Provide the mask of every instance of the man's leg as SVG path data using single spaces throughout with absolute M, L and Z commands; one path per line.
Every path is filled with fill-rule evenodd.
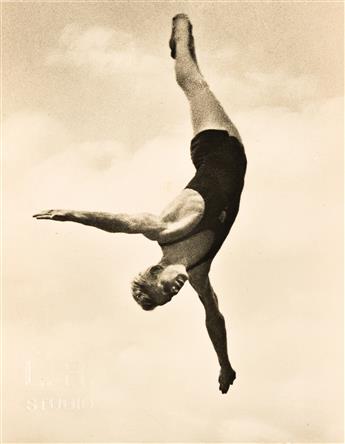
M 192 27 L 188 17 L 184 14 L 179 14 L 173 18 L 173 29 L 170 44 L 172 51 L 172 57 L 176 59 L 175 68 L 177 82 L 184 92 L 190 104 L 192 122 L 194 135 L 206 129 L 216 129 L 227 130 L 230 135 L 236 137 L 241 140 L 237 129 L 231 121 L 218 101 L 210 89 L 200 71 L 196 60 L 194 44 L 194 40 L 192 34 Z

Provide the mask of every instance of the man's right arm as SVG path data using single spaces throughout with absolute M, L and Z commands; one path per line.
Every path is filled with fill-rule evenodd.
M 159 217 L 149 213 L 130 214 L 122 213 L 113 214 L 113 213 L 83 211 L 65 210 L 47 210 L 34 215 L 33 217 L 39 220 L 44 219 L 58 221 L 69 221 L 79 223 L 84 225 L 91 226 L 113 233 L 143 234 L 147 237 L 153 240 L 159 239 L 160 234 L 166 229 L 166 225 Z

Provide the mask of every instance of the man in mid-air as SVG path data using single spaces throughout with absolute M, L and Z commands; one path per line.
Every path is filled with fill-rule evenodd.
M 182 192 L 158 215 L 146 213 L 129 215 L 67 210 L 50 210 L 34 215 L 35 219 L 44 219 L 60 221 L 71 221 L 95 227 L 113 233 L 143 234 L 147 238 L 158 243 L 162 250 L 162 257 L 159 263 L 150 267 L 136 277 L 132 283 L 132 291 L 134 299 L 144 310 L 151 310 L 168 302 L 176 295 L 187 280 L 195 290 L 204 306 L 206 314 L 206 327 L 220 363 L 219 388 L 222 393 L 226 393 L 237 376 L 228 358 L 225 322 L 223 316 L 219 310 L 217 297 L 209 281 L 209 273 L 212 262 L 228 234 L 238 212 L 246 168 L 246 157 L 239 133 L 210 89 L 199 69 L 196 58 L 191 24 L 186 14 L 179 14 L 173 18 L 172 35 L 170 41 L 171 56 L 175 59 L 175 69 L 177 82 L 184 92 L 189 102 L 194 136 L 191 142 L 191 155 L 196 171 L 195 175 Z

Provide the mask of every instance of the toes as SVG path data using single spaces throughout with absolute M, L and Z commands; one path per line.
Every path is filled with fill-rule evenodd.
M 176 15 L 173 18 L 173 22 L 174 22 L 179 19 L 184 19 L 190 22 L 188 15 L 183 13 L 180 13 Z

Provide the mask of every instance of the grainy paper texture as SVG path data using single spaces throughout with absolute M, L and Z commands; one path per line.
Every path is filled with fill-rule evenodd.
M 30 2 L 2 3 L 3 155 L 4 236 L 3 363 L 3 441 L 17 442 L 343 442 L 342 402 L 343 386 L 342 289 L 343 3 L 339 2 L 184 2 Z M 30 216 L 41 209 L 56 208 L 114 211 L 160 211 L 194 174 L 189 155 L 191 132 L 187 102 L 175 82 L 168 46 L 171 18 L 178 12 L 188 13 L 193 23 L 198 59 L 204 75 L 241 132 L 248 158 L 248 171 L 240 212 L 230 236 L 214 262 L 211 276 L 227 321 L 230 353 L 238 378 L 225 397 L 218 392 L 216 357 L 207 336 L 201 303 L 188 285 L 169 305 L 150 313 L 143 312 L 131 298 L 129 284 L 134 274 L 159 259 L 159 247 L 139 236 L 113 235 L 83 226 L 36 221 Z

